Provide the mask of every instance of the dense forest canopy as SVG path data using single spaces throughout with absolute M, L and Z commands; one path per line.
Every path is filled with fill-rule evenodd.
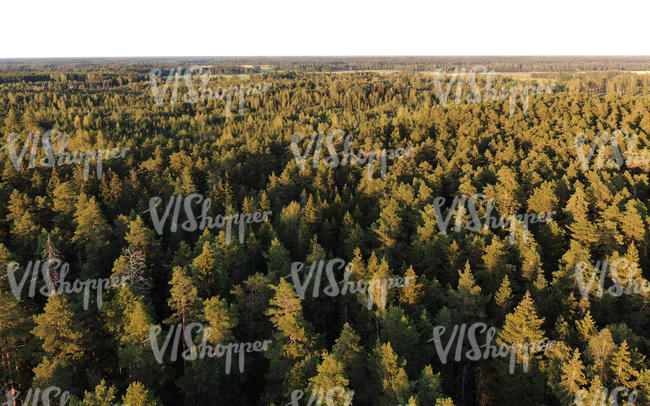
M 592 405 L 604 398 L 650 405 L 650 258 L 650 184 L 650 74 L 650 57 L 538 57 L 210 58 L 0 61 L 0 267 L 0 377 L 8 404 L 27 405 L 26 396 L 57 386 L 74 405 L 305 405 L 309 404 L 358 405 Z M 497 74 L 467 76 L 477 64 Z

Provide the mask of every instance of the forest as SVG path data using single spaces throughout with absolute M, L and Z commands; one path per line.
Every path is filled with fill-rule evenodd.
M 0 60 L 0 376 L 3 406 L 41 404 L 159 406 L 170 405 L 333 406 L 650 405 L 650 183 L 650 73 L 649 57 L 499 57 L 289 58 L 268 58 Z M 477 64 L 495 74 L 472 75 Z

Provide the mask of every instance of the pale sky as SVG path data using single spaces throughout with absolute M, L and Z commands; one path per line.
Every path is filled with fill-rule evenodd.
M 418 55 L 650 55 L 650 2 L 646 0 L 589 1 L 553 0 L 532 2 L 524 0 L 438 1 L 278 0 L 274 1 L 240 0 L 235 1 L 161 0 L 4 0 L 0 7 L 3 17 L 0 26 L 0 58 L 47 57 L 171 56 Z

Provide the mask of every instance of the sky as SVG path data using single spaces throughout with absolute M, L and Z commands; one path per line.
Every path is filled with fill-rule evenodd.
M 588 1 L 578 0 L 514 1 L 506 0 L 484 1 L 343 0 L 313 1 L 279 0 L 272 1 L 242 0 L 233 1 L 163 0 L 5 0 L 2 4 L 2 21 L 0 25 L 0 58 L 57 57 L 208 56 L 300 56 L 399 55 L 650 55 L 650 3 L 646 0 Z

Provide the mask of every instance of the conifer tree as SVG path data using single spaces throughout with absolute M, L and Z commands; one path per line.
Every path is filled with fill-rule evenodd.
M 131 383 L 128 387 L 125 394 L 122 399 L 123 404 L 133 406 L 158 406 L 161 404 L 146 387 L 141 383 L 136 381 Z
M 612 381 L 628 388 L 636 388 L 638 373 L 630 363 L 630 354 L 628 345 L 626 340 L 624 340 L 618 349 L 613 355 L 611 362 L 611 370 L 613 374 Z
M 264 252 L 264 257 L 267 262 L 267 267 L 270 272 L 274 272 L 282 274 L 285 269 L 288 269 L 290 260 L 289 252 L 283 245 L 276 236 L 271 242 L 268 252 Z
M 513 297 L 511 288 L 510 287 L 510 282 L 507 275 L 506 275 L 503 280 L 500 287 L 495 296 L 495 300 L 498 306 L 502 307 L 503 309 L 507 309 Z
M 273 291 L 270 286 L 270 280 L 268 276 L 257 273 L 251 276 L 241 284 L 236 286 L 231 290 L 231 294 L 234 296 L 235 306 L 239 313 L 240 327 L 242 336 L 251 341 L 259 338 L 271 329 L 271 323 L 264 314 L 273 295 Z
M 609 372 L 607 367 L 610 363 L 611 357 L 616 349 L 616 347 L 609 329 L 605 328 L 595 335 L 589 340 L 589 354 L 593 361 L 593 370 L 600 376 L 602 381 L 609 381 Z
M 322 355 L 322 361 L 317 368 L 318 374 L 310 379 L 310 387 L 311 391 L 320 393 L 319 399 L 326 392 L 324 403 L 333 406 L 342 406 L 346 404 L 346 400 L 352 398 L 355 393 L 348 388 L 349 382 L 344 373 L 344 369 L 343 364 L 332 355 L 324 351 Z M 341 387 L 344 391 L 332 389 Z
M 417 382 L 417 398 L 421 404 L 432 404 L 443 394 L 440 373 L 434 374 L 431 365 L 427 365 L 422 371 Z
M 14 189 L 10 196 L 8 206 L 9 212 L 6 217 L 7 221 L 12 221 L 12 235 L 15 236 L 23 248 L 32 251 L 33 241 L 35 241 L 40 231 L 37 221 L 37 217 L 35 211 L 35 206 L 27 194 L 21 194 L 18 189 Z
M 382 344 L 378 343 L 370 357 L 370 366 L 374 383 L 379 386 L 375 396 L 376 404 L 384 406 L 397 404 L 401 404 L 407 402 L 411 385 L 408 379 L 405 369 L 406 362 L 399 359 L 396 353 L 394 352 L 390 343 Z
M 481 294 L 482 288 L 476 284 L 468 260 L 463 270 L 458 272 L 459 277 L 458 282 L 457 289 L 449 292 L 451 305 L 455 311 L 456 318 L 463 321 L 470 320 L 481 319 L 485 317 L 485 305 L 487 302 L 487 298 Z
M 510 345 L 517 344 L 521 345 L 546 341 L 542 325 L 545 318 L 539 318 L 535 309 L 534 304 L 529 292 L 526 292 L 522 300 L 512 313 L 506 315 L 506 320 L 503 328 L 500 332 L 496 341 L 499 345 Z
M 303 388 L 307 385 L 306 378 L 310 372 L 312 360 L 316 360 L 317 355 L 311 351 L 313 337 L 310 325 L 304 320 L 300 300 L 292 287 L 284 278 L 280 278 L 280 283 L 271 286 L 275 293 L 269 302 L 270 306 L 265 313 L 270 319 L 275 329 L 273 344 L 269 350 L 265 352 L 265 356 L 271 360 L 267 378 L 268 392 L 278 396 L 282 393 L 289 393 L 293 390 Z
M 94 391 L 85 391 L 83 400 L 79 404 L 79 406 L 102 406 L 111 405 L 115 403 L 115 399 L 117 390 L 115 386 L 111 385 L 108 385 L 106 381 L 103 378 L 100 383 L 94 388 Z
M 217 296 L 204 301 L 204 311 L 205 317 L 211 329 L 208 339 L 213 343 L 224 343 L 234 338 L 232 330 L 238 323 L 238 314 L 236 309 L 228 304 L 225 299 L 224 300 Z
M 396 306 L 390 306 L 386 312 L 382 315 L 381 322 L 381 331 L 380 338 L 382 342 L 387 342 L 394 343 L 393 346 L 396 353 L 402 357 L 404 357 L 409 365 L 415 365 L 419 359 L 418 342 L 420 342 L 420 336 L 409 319 L 401 308 Z
M 200 305 L 197 290 L 192 281 L 185 272 L 182 267 L 176 266 L 173 270 L 173 276 L 169 283 L 171 296 L 167 302 L 172 311 L 172 315 L 165 321 L 168 323 L 181 323 L 183 328 L 189 323 L 198 319 Z
M 85 351 L 84 338 L 84 331 L 74 314 L 72 306 L 64 296 L 54 293 L 48 299 L 43 313 L 34 317 L 35 326 L 32 332 L 37 337 L 43 341 L 42 349 L 46 353 L 41 362 L 35 369 L 34 385 L 39 386 L 56 386 L 67 387 L 73 379 L 78 362 L 83 356 Z
M 588 342 L 592 336 L 596 333 L 596 327 L 594 322 L 589 311 L 588 310 L 583 319 L 576 321 L 576 327 L 582 341 Z
M 404 287 L 400 291 L 400 302 L 403 303 L 413 305 L 418 303 L 423 294 L 423 284 L 418 282 L 418 276 L 410 265 L 405 274 L 404 278 L 405 282 Z M 406 283 L 407 279 L 409 281 L 407 286 Z
M 110 228 L 105 219 L 102 213 L 99 205 L 94 196 L 88 198 L 85 194 L 81 194 L 75 206 L 74 223 L 76 227 L 72 241 L 82 247 L 86 255 L 87 261 L 92 261 L 100 264 L 105 255 L 104 250 L 109 246 L 108 240 L 110 232 Z
M 149 342 L 151 329 L 154 325 L 153 321 L 145 305 L 140 298 L 136 298 L 133 302 L 127 303 L 124 313 L 125 317 L 123 329 L 124 333 L 118 336 L 119 345 L 118 352 L 119 364 L 123 371 L 130 380 L 138 380 L 148 385 L 152 385 L 157 384 L 162 371 L 161 366 L 156 362 Z M 129 288 L 124 286 L 123 291 Z
M 571 399 L 575 398 L 575 395 L 581 390 L 581 386 L 585 385 L 587 381 L 584 374 L 584 366 L 580 358 L 580 353 L 578 349 L 575 349 L 570 359 L 566 362 L 562 364 L 562 377 L 560 385 L 567 393 L 567 398 Z
M 29 382 L 34 361 L 33 356 L 35 344 L 30 333 L 34 326 L 32 318 L 10 294 L 1 289 L 0 290 L 0 379 L 3 383 L 2 388 L 2 394 L 11 394 L 17 391 L 23 391 L 23 385 Z M 0 255 L 2 255 L 2 246 L 0 246 Z

